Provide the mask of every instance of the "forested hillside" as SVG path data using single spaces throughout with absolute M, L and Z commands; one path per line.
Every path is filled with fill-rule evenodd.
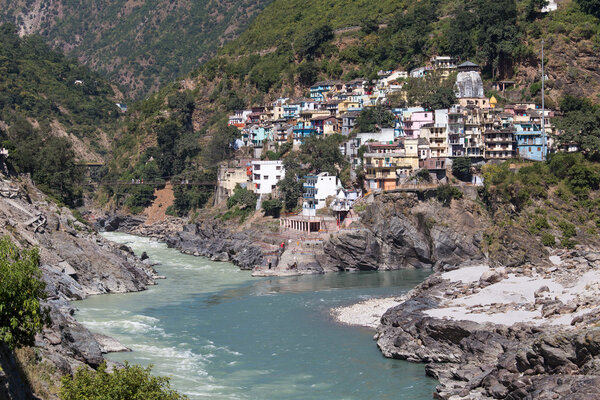
M 481 66 L 487 96 L 494 94 L 502 104 L 508 101 L 541 101 L 539 65 L 542 38 L 546 43 L 546 106 L 557 109 L 564 95 L 587 98 L 597 104 L 600 91 L 600 70 L 597 52 L 600 45 L 600 27 L 597 9 L 592 0 L 574 0 L 562 2 L 556 11 L 543 14 L 544 0 L 423 0 L 418 2 L 402 1 L 322 1 L 274 0 L 240 37 L 222 48 L 216 56 L 201 66 L 188 78 L 164 88 L 161 92 L 138 104 L 130 113 L 127 128 L 116 145 L 110 170 L 113 177 L 172 177 L 214 179 L 216 164 L 233 153 L 227 145 L 237 132 L 226 124 L 226 115 L 232 111 L 274 100 L 280 96 L 307 96 L 309 86 L 319 80 L 330 78 L 348 80 L 360 77 L 374 80 L 379 70 L 409 70 L 424 65 L 432 55 L 449 55 L 476 62 Z M 180 212 L 199 206 L 209 197 L 208 190 L 193 189 L 194 195 L 187 196 L 185 187 L 175 194 Z M 493 92 L 491 83 L 498 80 L 514 80 L 515 86 L 504 93 Z M 181 160 L 175 169 L 155 155 L 164 153 Z M 133 204 L 140 206 L 148 203 L 150 197 L 137 192 Z M 420 86 L 409 79 L 408 88 Z M 181 109 L 189 120 L 183 123 Z M 165 141 L 165 123 L 170 129 Z
M 130 97 L 138 97 L 155 90 L 161 85 L 187 74 L 201 62 L 212 56 L 219 45 L 236 37 L 268 1 L 233 0 L 219 1 L 163 0 L 142 1 L 128 0 L 106 1 L 46 1 L 0 0 L 0 21 L 15 23 L 23 34 L 39 33 L 51 44 L 122 85 Z
M 7 24 L 0 26 L 0 146 L 9 149 L 9 163 L 19 172 L 29 172 L 40 186 L 58 199 L 73 205 L 81 195 L 77 184 L 81 173 L 75 166 L 76 162 L 102 161 L 107 154 L 119 122 L 120 112 L 115 103 L 113 90 L 108 82 L 96 73 L 48 47 L 40 36 L 18 37 L 15 25 Z

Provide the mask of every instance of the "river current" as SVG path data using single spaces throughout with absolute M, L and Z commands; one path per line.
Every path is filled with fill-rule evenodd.
M 332 307 L 351 304 L 364 299 L 401 294 L 411 289 L 424 279 L 428 273 L 421 271 L 402 271 L 345 273 L 295 277 L 251 278 L 249 271 L 242 271 L 230 263 L 214 262 L 204 258 L 185 255 L 152 240 L 119 233 L 105 233 L 106 238 L 130 246 L 138 255 L 145 250 L 153 262 L 161 263 L 154 268 L 167 278 L 143 292 L 94 296 L 75 304 L 79 309 L 76 318 L 93 331 L 114 337 L 134 351 L 129 353 L 115 353 L 107 355 L 110 360 L 154 366 L 153 373 L 171 377 L 172 386 L 192 399 L 354 399 L 358 400 L 385 399 L 431 399 L 436 382 L 426 377 L 423 365 L 384 358 L 375 346 L 372 330 L 341 325 L 331 318 L 329 311 Z

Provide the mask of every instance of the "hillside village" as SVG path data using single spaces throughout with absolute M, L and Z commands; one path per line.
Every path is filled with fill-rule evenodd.
M 305 177 L 302 215 L 306 217 L 316 216 L 316 211 L 329 205 L 342 221 L 354 201 L 361 197 L 362 193 L 399 190 L 424 181 L 420 177 L 435 184 L 448 182 L 447 172 L 456 158 L 469 158 L 472 164 L 496 163 L 511 159 L 543 161 L 550 151 L 575 149 L 555 149 L 552 138 L 556 130 L 552 122 L 555 112 L 531 103 L 508 104 L 500 108 L 497 98 L 484 96 L 483 83 L 478 66 L 471 62 L 457 64 L 451 56 L 432 57 L 429 65 L 410 71 L 380 71 L 378 80 L 370 83 L 365 79 L 355 79 L 349 82 L 335 81 L 318 82 L 310 88 L 310 98 L 280 98 L 272 103 L 237 111 L 229 117 L 229 124 L 240 128 L 241 136 L 236 143 L 237 148 L 245 149 L 253 158 L 239 159 L 219 169 L 217 202 L 232 194 L 237 184 L 255 192 L 259 199 L 257 209 L 262 200 L 276 194 L 277 184 L 285 175 L 284 161 L 264 157 L 285 144 L 296 149 L 310 136 L 325 137 L 338 134 L 343 136 L 339 149 L 351 165 L 351 176 L 355 182 L 358 173 L 364 176 L 364 187 L 343 188 L 339 178 L 330 176 L 327 172 Z M 406 97 L 403 87 L 408 77 L 421 78 L 434 73 L 446 79 L 457 79 L 454 87 L 457 103 L 446 109 L 428 109 L 421 107 L 391 108 L 387 97 L 394 93 Z M 355 124 L 362 111 L 377 106 L 392 111 L 394 119 L 390 127 L 381 127 L 374 132 L 357 132 Z M 514 82 L 502 81 L 494 85 L 500 92 L 508 88 Z M 475 175 L 471 184 L 481 184 L 481 179 Z

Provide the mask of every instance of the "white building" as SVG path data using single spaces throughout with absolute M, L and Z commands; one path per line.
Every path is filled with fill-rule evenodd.
M 252 176 L 253 190 L 259 197 L 259 202 L 265 195 L 273 193 L 276 189 L 277 183 L 285 177 L 285 170 L 283 166 L 283 162 L 279 160 L 272 161 L 268 160 L 260 161 L 262 160 L 254 160 L 252 163 Z
M 331 196 L 337 196 L 338 190 L 342 188 L 341 182 L 337 176 L 330 176 L 326 171 L 317 175 L 309 175 L 305 177 L 306 181 L 304 184 L 304 195 L 303 210 L 302 214 L 306 216 L 316 216 L 316 210 L 326 207 L 326 199 Z

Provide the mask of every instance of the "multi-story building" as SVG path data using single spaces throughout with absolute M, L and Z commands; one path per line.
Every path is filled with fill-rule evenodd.
M 342 126 L 341 131 L 342 135 L 348 136 L 351 132 L 355 124 L 356 118 L 359 116 L 360 112 L 356 111 L 351 111 L 342 115 Z
M 243 188 L 247 188 L 251 182 L 252 174 L 252 169 L 250 165 L 230 166 L 222 164 L 219 168 L 217 178 L 217 188 L 215 198 L 215 205 L 232 195 L 236 186 L 239 185 Z
M 367 143 L 367 151 L 363 155 L 363 163 L 365 170 L 365 183 L 368 189 L 392 190 L 397 187 L 398 178 L 404 177 L 408 175 L 413 167 L 410 161 L 406 159 L 404 150 L 399 148 L 397 144 L 393 143 Z
M 283 161 L 279 160 L 272 161 L 264 160 L 252 160 L 252 181 L 253 185 L 252 190 L 258 195 L 260 200 L 265 195 L 271 194 L 276 191 L 276 186 L 279 181 L 285 177 L 285 170 L 283 165 Z
M 414 111 L 404 118 L 403 128 L 404 136 L 409 137 L 419 137 L 421 126 L 428 124 L 433 124 L 435 120 L 435 116 L 434 112 L 425 110 L 423 111 Z
M 485 147 L 484 156 L 487 160 L 494 159 L 499 159 L 504 160 L 516 157 L 515 156 L 515 150 L 516 146 L 514 134 L 515 132 L 513 127 L 508 127 L 504 128 L 496 128 L 486 129 L 483 134 L 484 136 L 484 143 Z
M 303 199 L 303 215 L 310 216 L 316 215 L 316 210 L 326 207 L 326 199 L 331 196 L 336 196 L 338 192 L 342 187 L 340 180 L 337 176 L 330 176 L 326 171 L 317 175 L 310 175 L 303 177 L 305 178 Z
M 541 132 L 541 114 L 535 111 L 522 115 L 515 115 L 514 120 L 515 133 L 514 133 L 517 149 L 517 155 L 521 158 L 529 160 L 542 161 L 546 159 L 548 146 L 547 143 L 547 136 Z
M 429 143 L 430 156 L 436 158 L 444 158 L 449 156 L 448 151 L 448 138 L 447 125 L 436 126 L 436 124 L 426 124 L 421 127 L 420 132 L 420 137 L 427 139 Z
M 465 156 L 465 116 L 460 107 L 452 107 L 448 113 L 448 135 L 449 157 L 460 157 Z
M 335 89 L 336 85 L 341 83 L 336 81 L 324 81 L 315 83 L 310 89 L 310 97 L 315 101 L 326 101 L 326 94 L 334 89 Z

